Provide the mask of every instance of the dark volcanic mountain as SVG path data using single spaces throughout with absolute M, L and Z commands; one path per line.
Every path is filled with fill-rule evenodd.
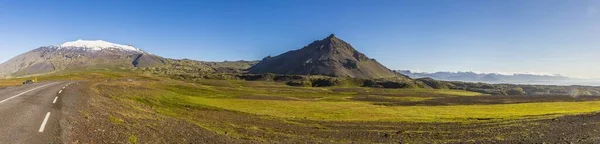
M 41 47 L 15 57 L 0 65 L 0 78 L 5 78 L 50 73 L 58 71 L 72 69 L 72 70 L 81 69 L 99 68 L 134 67 L 146 67 L 163 65 L 166 63 L 166 59 L 148 53 L 129 45 L 120 45 L 99 40 L 95 41 L 77 40 L 78 41 L 68 42 L 60 45 Z
M 324 39 L 316 41 L 300 49 L 287 52 L 277 56 L 264 58 L 263 60 L 249 69 L 249 73 L 265 73 L 288 74 L 311 75 L 323 75 L 341 77 L 349 77 L 370 79 L 395 77 L 400 76 L 379 63 L 375 60 L 369 58 L 352 47 L 351 45 L 336 37 L 333 34 Z

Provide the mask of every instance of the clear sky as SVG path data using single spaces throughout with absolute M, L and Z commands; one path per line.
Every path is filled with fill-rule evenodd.
M 269 55 L 276 55 L 286 51 L 300 48 L 315 40 L 324 38 L 331 33 L 352 44 L 355 48 L 392 69 L 405 69 L 431 72 L 436 71 L 522 72 L 532 72 L 558 74 L 582 77 L 600 77 L 600 1 L 594 0 L 427 0 L 324 0 L 239 0 L 235 1 L 223 0 L 202 1 L 144 0 L 133 1 L 116 0 L 0 0 L 0 63 L 19 54 L 41 46 L 52 45 L 79 39 L 102 40 L 123 44 L 132 44 L 137 47 L 158 55 L 171 58 L 186 58 L 208 61 L 239 60 L 257 60 Z

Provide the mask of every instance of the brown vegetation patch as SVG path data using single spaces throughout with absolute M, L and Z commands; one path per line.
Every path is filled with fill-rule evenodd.
M 65 103 L 66 107 L 63 109 L 65 116 L 64 120 L 61 120 L 65 127 L 64 140 L 65 143 L 170 143 L 174 142 L 185 143 L 249 143 L 249 141 L 241 139 L 237 139 L 216 133 L 198 126 L 185 120 L 157 114 L 151 110 L 154 108 L 122 100 L 123 97 L 111 97 L 105 94 L 97 95 L 97 93 L 90 91 L 91 84 L 81 82 L 81 83 L 71 85 L 64 93 L 69 94 L 73 101 Z M 115 88 L 119 86 L 99 86 L 99 88 L 107 90 Z

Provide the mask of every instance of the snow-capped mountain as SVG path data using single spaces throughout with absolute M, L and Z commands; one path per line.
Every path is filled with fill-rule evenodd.
M 25 76 L 30 75 L 50 73 L 68 69 L 93 69 L 106 68 L 129 67 L 144 67 L 162 65 L 167 62 L 164 58 L 150 54 L 136 47 L 129 45 L 118 44 L 100 40 L 77 40 L 56 45 L 41 47 L 17 56 L 9 60 L 4 63 L 0 64 L 0 78 Z
M 58 45 L 54 46 L 60 49 L 84 49 L 96 51 L 103 50 L 118 50 L 129 51 L 140 52 L 144 53 L 145 52 L 131 45 L 125 45 L 117 44 L 100 40 L 80 40 L 82 39 L 74 41 L 68 42 Z

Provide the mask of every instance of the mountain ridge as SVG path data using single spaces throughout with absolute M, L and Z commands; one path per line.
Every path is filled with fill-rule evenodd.
M 56 45 L 44 46 L 34 49 L 16 56 L 0 64 L 0 78 L 9 78 L 39 75 L 68 70 L 91 69 L 135 68 L 170 69 L 175 69 L 179 71 L 184 71 L 196 73 L 201 72 L 241 72 L 257 62 L 255 61 L 235 61 L 213 62 L 208 62 L 185 59 L 180 60 L 176 59 L 166 58 L 156 55 L 151 54 L 131 45 L 125 45 L 107 42 L 102 40 L 77 40 Z
M 128 67 L 151 66 L 165 64 L 166 60 L 164 58 L 154 55 L 146 53 L 140 50 L 125 50 L 116 48 L 104 49 L 94 49 L 86 47 L 70 47 L 46 46 L 44 47 L 40 47 L 19 55 L 1 64 L 0 65 L 0 78 L 8 78 L 50 73 L 63 70 L 74 69 L 100 68 L 119 67 Z
M 501 74 L 503 73 L 480 73 L 468 71 L 466 72 L 435 72 L 431 73 L 423 72 L 413 72 L 409 70 L 397 70 L 396 72 L 406 75 L 412 78 L 422 78 L 427 77 L 432 78 L 437 80 L 452 81 L 478 82 L 497 83 L 523 83 L 543 81 L 554 81 L 569 80 L 573 80 L 573 78 L 568 77 L 560 75 L 525 73 Z

